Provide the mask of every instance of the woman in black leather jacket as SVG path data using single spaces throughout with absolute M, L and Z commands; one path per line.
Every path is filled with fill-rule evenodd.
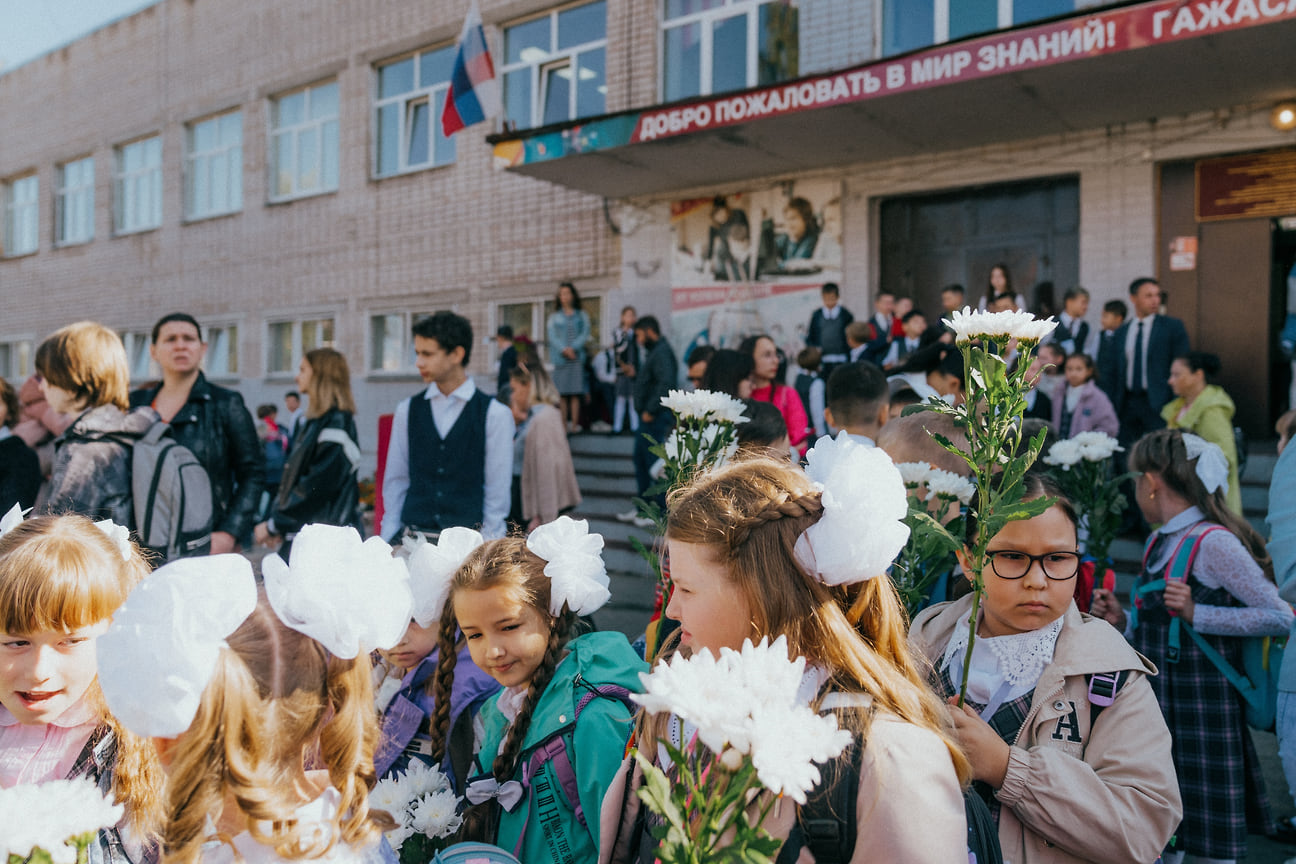
M 333 349 L 321 348 L 308 352 L 302 360 L 296 380 L 297 388 L 310 399 L 306 422 L 294 438 L 277 496 L 268 519 L 255 527 L 255 538 L 258 543 L 270 545 L 275 537 L 282 538 L 279 554 L 287 561 L 295 534 L 306 524 L 351 525 L 361 530 L 358 500 L 357 470 L 360 456 L 348 365 L 344 356 Z

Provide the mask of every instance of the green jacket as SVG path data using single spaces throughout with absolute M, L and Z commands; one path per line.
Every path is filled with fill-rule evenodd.
M 597 861 L 599 845 L 599 822 L 602 799 L 622 763 L 634 713 L 620 699 L 597 697 L 588 702 L 575 724 L 576 703 L 596 685 L 618 685 L 632 692 L 641 691 L 640 673 L 649 670 L 621 633 L 596 632 L 573 639 L 536 707 L 512 779 L 522 780 L 522 768 L 533 749 L 560 734 L 566 736 L 567 750 L 576 777 L 586 826 L 582 827 L 561 788 L 552 764 L 547 761 L 530 781 L 528 794 L 512 813 L 501 810 L 496 845 L 514 853 L 521 861 L 572 864 Z M 490 699 L 479 714 L 485 730 L 477 761 L 478 772 L 487 773 L 505 738 L 509 723 L 497 708 L 498 695 Z
M 1177 397 L 1162 408 L 1161 414 L 1169 427 L 1195 434 L 1207 441 L 1219 445 L 1229 464 L 1228 492 L 1226 498 L 1228 507 L 1240 516 L 1243 512 L 1238 468 L 1238 458 L 1233 430 L 1233 420 L 1235 413 L 1235 403 L 1219 385 L 1208 385 L 1195 399 L 1182 418 L 1178 416 L 1184 405 L 1183 397 Z

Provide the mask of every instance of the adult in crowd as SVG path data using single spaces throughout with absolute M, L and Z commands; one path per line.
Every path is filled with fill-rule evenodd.
M 981 311 L 994 311 L 994 304 L 1004 294 L 1009 294 L 1014 308 L 1022 309 L 1026 308 L 1026 299 L 1014 289 L 1011 273 L 1007 264 L 1000 261 L 991 267 L 985 291 L 979 300 L 978 307 Z
M 640 364 L 640 353 L 634 329 L 638 311 L 632 306 L 625 306 L 621 311 L 618 327 L 614 333 L 612 343 L 617 374 L 615 400 L 613 412 L 613 434 L 620 434 L 627 425 L 632 433 L 638 430 L 639 416 L 634 405 L 635 374 Z
M 557 405 L 560 395 L 543 366 L 518 365 L 511 372 L 511 408 L 515 424 L 510 522 L 527 532 L 549 522 L 578 505 L 582 500 L 577 481 L 569 444 Z
M 192 451 L 209 476 L 213 509 L 212 555 L 234 551 L 239 537 L 244 537 L 253 525 L 264 483 L 264 453 L 251 416 L 240 393 L 209 383 L 200 368 L 207 349 L 198 322 L 190 314 L 177 312 L 163 316 L 152 328 L 150 354 L 164 375 L 160 384 L 134 390 L 130 395 L 130 407 L 150 406 L 169 425 L 176 441 Z
M 379 534 L 389 542 L 397 542 L 405 532 L 435 537 L 451 526 L 478 528 L 487 539 L 503 537 L 509 506 L 514 426 L 511 409 L 479 390 L 466 372 L 474 339 L 470 321 L 455 313 L 443 310 L 412 325 L 417 370 L 428 387 L 399 403 L 395 409 L 383 482 L 384 514 Z
M 796 390 L 778 380 L 779 359 L 775 342 L 767 333 L 746 337 L 741 344 L 739 350 L 751 356 L 753 365 L 751 376 L 752 388 L 750 398 L 770 403 L 780 410 L 787 426 L 790 445 L 799 453 L 804 454 L 806 449 L 807 429 L 807 419 L 805 409 Z
M 718 350 L 713 346 L 704 344 L 695 346 L 686 357 L 686 367 L 687 389 L 692 390 L 700 389 L 702 381 L 706 374 L 708 366 Z
M 1228 462 L 1229 468 L 1226 501 L 1230 511 L 1242 515 L 1242 506 L 1238 459 L 1233 427 L 1235 404 L 1223 388 L 1213 382 L 1221 369 L 1220 359 L 1212 353 L 1193 351 L 1176 357 L 1170 367 L 1169 384 L 1176 397 L 1162 407 L 1161 416 L 1169 428 L 1190 432 L 1220 447 Z
M 752 387 L 751 380 L 753 365 L 751 355 L 734 349 L 721 348 L 713 355 L 699 383 L 699 389 L 727 394 L 737 399 L 745 400 L 751 398 Z
M 21 412 L 13 428 L 13 434 L 24 441 L 38 456 L 42 481 L 36 501 L 37 506 L 42 505 L 48 493 L 48 482 L 52 473 L 55 450 L 55 439 L 65 431 L 74 418 L 51 408 L 45 398 L 40 374 L 32 374 L 22 385 L 17 394 Z
M 1273 472 L 1269 495 L 1269 511 L 1267 516 L 1270 538 L 1267 549 L 1272 561 L 1280 597 L 1289 604 L 1296 603 L 1296 448 L 1288 446 L 1290 437 L 1287 428 L 1282 428 L 1278 449 L 1279 457 Z M 1296 637 L 1296 629 L 1289 636 L 1282 660 L 1277 699 L 1277 723 L 1278 751 L 1289 790 L 1296 794 Z M 1296 826 L 1291 819 L 1283 819 L 1278 826 L 1278 838 L 1289 843 L 1296 842 Z M 1296 858 L 1289 858 L 1286 864 L 1294 864 Z
M 302 357 L 295 383 L 309 398 L 306 419 L 292 445 L 279 490 L 268 519 L 255 527 L 255 539 L 259 544 L 269 545 L 280 539 L 279 554 L 287 561 L 295 535 L 305 525 L 315 523 L 361 528 L 357 475 L 360 453 L 348 364 L 344 356 L 332 348 L 317 348 Z
M 102 325 L 87 321 L 68 325 L 45 339 L 36 352 L 36 368 L 41 377 L 46 400 L 54 411 L 74 416 L 74 420 L 57 441 L 46 511 L 52 514 L 72 512 L 97 520 L 108 519 L 126 527 L 134 528 L 131 483 L 131 445 L 149 429 L 153 421 L 147 412 L 127 412 L 129 377 L 126 353 L 119 336 Z
M 844 331 L 854 320 L 853 314 L 840 304 L 839 287 L 836 283 L 828 282 L 821 287 L 822 306 L 812 313 L 805 340 L 807 347 L 819 348 L 822 353 L 820 375 L 826 379 L 836 367 L 848 361 L 849 348 Z
M 284 397 L 284 403 L 287 410 L 281 424 L 291 444 L 291 440 L 302 420 L 305 413 L 305 409 L 302 404 L 300 392 L 295 391 L 288 391 Z
M 640 415 L 640 434 L 635 438 L 633 454 L 638 493 L 642 498 L 653 483 L 651 469 L 657 457 L 648 449 L 655 443 L 663 443 L 673 424 L 672 412 L 661 404 L 661 399 L 678 386 L 678 360 L 668 341 L 662 337 L 659 323 L 655 316 L 644 316 L 635 322 L 636 339 L 644 354 L 644 358 L 635 378 L 635 406 Z
M 554 368 L 553 377 L 562 399 L 562 411 L 568 432 L 579 432 L 582 403 L 588 391 L 585 375 L 586 345 L 591 336 L 591 324 L 587 313 L 582 310 L 580 296 L 571 282 L 564 282 L 559 287 L 556 297 L 556 309 L 548 318 L 546 329 L 549 358 Z
M 1114 408 L 1106 395 L 1093 380 L 1095 368 L 1094 360 L 1085 353 L 1074 353 L 1067 358 L 1065 368 L 1066 387 L 1053 403 L 1052 426 L 1060 438 L 1066 439 L 1086 431 L 1100 431 L 1115 439 L 1119 433 L 1119 424 Z
M 274 502 L 278 496 L 289 448 L 289 441 L 287 433 L 277 422 L 277 407 L 270 402 L 258 406 L 256 410 L 257 420 L 256 426 L 258 438 L 262 443 L 265 461 L 264 488 L 257 517 L 259 521 L 267 518 Z
M 42 480 L 39 460 L 35 452 L 19 437 L 13 434 L 13 427 L 20 419 L 20 407 L 16 391 L 4 378 L 0 378 L 0 513 L 7 512 L 16 502 L 23 511 L 34 506 Z
M 1154 279 L 1144 277 L 1133 280 L 1128 289 L 1134 318 L 1125 322 L 1114 336 L 1115 348 L 1117 398 L 1113 400 L 1120 420 L 1120 442 L 1127 449 L 1144 434 L 1166 426 L 1160 410 L 1172 397 L 1169 380 L 1173 359 L 1188 354 L 1190 347 L 1186 329 L 1179 319 L 1160 314 L 1162 298 L 1160 286 Z

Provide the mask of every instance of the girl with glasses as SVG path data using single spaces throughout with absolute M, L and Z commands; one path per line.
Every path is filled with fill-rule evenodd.
M 957 705 L 967 643 L 972 596 L 928 608 L 912 623 L 910 644 L 931 663 L 933 687 L 949 701 L 958 740 L 971 763 L 975 791 L 983 797 L 996 821 L 1004 859 L 1018 864 L 1094 861 L 1154 861 L 1179 820 L 1181 805 L 1171 755 L 1171 738 L 1147 677 L 1157 671 L 1106 622 L 1080 613 L 1072 600 L 1079 564 L 1076 511 L 1050 478 L 1032 473 L 1025 478 L 1026 499 L 1055 498 L 1056 502 L 1038 517 L 1008 523 L 990 540 L 982 572 L 985 585 L 964 706 Z M 965 571 L 972 570 L 966 552 L 959 555 Z

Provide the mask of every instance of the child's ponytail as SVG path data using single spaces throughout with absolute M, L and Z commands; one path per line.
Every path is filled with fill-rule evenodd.
M 492 774 L 501 783 L 510 778 L 516 769 L 516 761 L 526 737 L 535 708 L 552 679 L 574 627 L 576 616 L 565 605 L 563 613 L 552 621 L 547 648 L 543 658 L 529 682 L 527 694 L 492 765 Z
M 447 609 L 441 620 L 438 645 L 439 659 L 433 682 L 433 692 L 435 707 L 430 723 L 431 755 L 435 763 L 441 764 L 445 756 L 449 734 L 451 701 L 455 670 L 458 658 L 457 643 L 458 625 L 454 615 Z

